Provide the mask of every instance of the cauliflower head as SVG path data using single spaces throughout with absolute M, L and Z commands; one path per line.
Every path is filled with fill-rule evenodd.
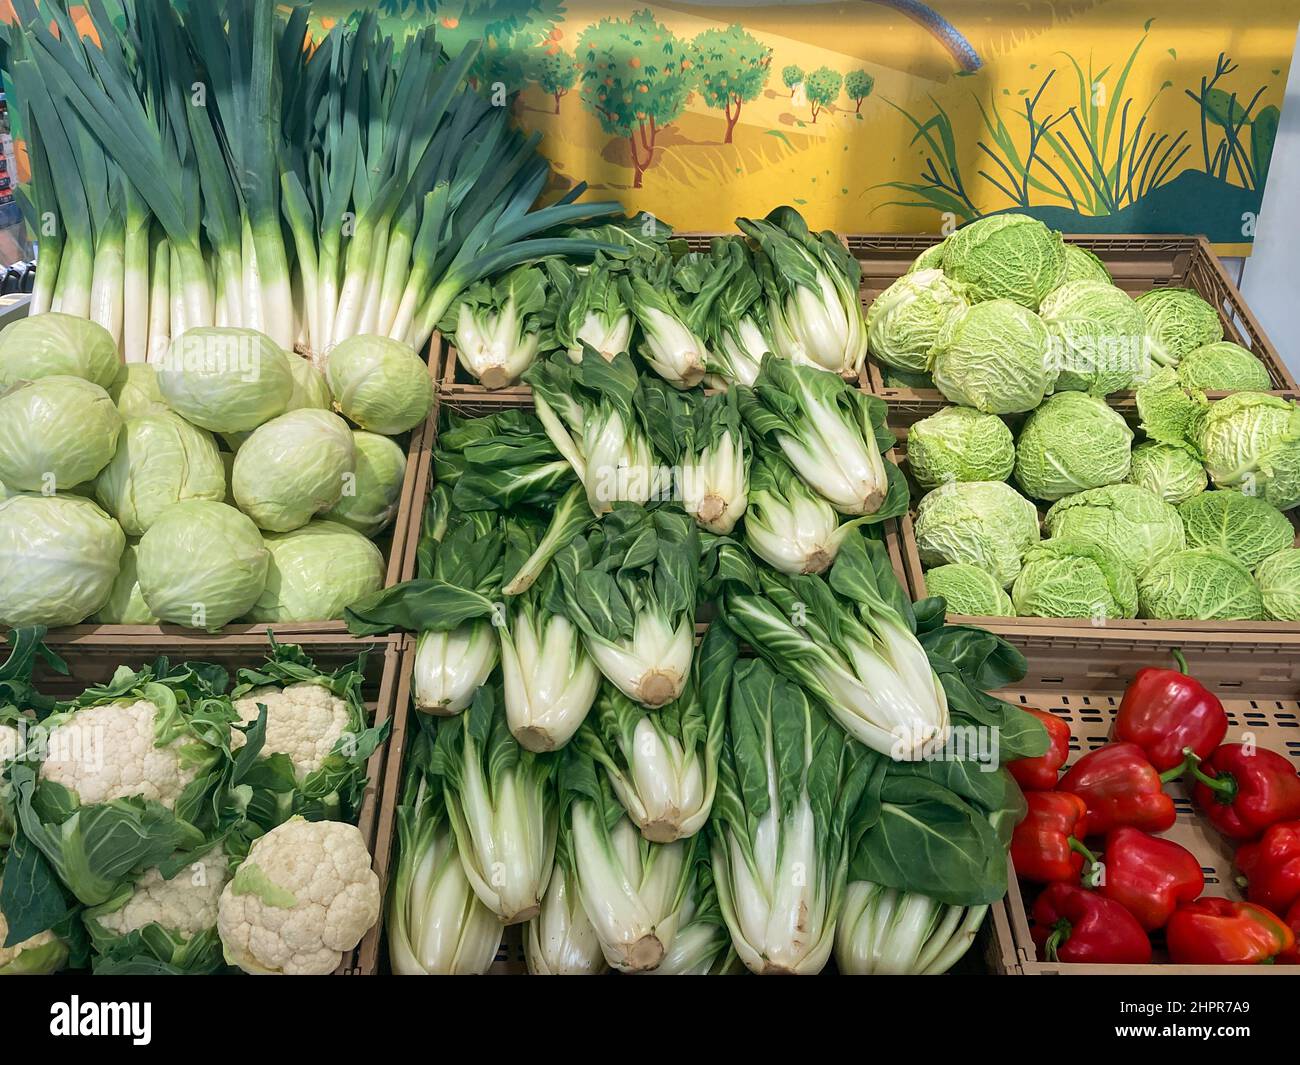
M 183 735 L 160 747 L 155 742 L 155 719 L 159 707 L 144 699 L 133 701 L 122 700 L 78 710 L 67 720 L 51 729 L 48 738 L 48 754 L 40 769 L 40 778 L 57 783 L 75 792 L 83 806 L 134 796 L 156 801 L 171 810 L 187 785 L 197 777 L 201 767 L 186 757 L 186 748 L 195 742 Z
M 220 847 L 216 847 L 179 872 L 170 880 L 165 879 L 157 867 L 150 868 L 137 879 L 131 896 L 121 908 L 98 917 L 98 923 L 105 932 L 124 935 L 155 923 L 176 934 L 185 941 L 216 926 L 219 896 L 231 877 L 228 858 Z
M 255 722 L 258 715 L 257 703 L 263 703 L 267 709 L 266 735 L 263 753 L 269 755 L 282 753 L 288 756 L 300 780 L 321 768 L 340 738 L 349 730 L 350 712 L 348 704 L 322 685 L 306 681 L 280 688 L 271 686 L 256 689 L 233 703 L 244 724 Z M 244 736 L 237 731 L 232 734 L 236 747 L 243 744 Z
M 4 724 L 0 729 L 0 766 L 14 759 L 21 749 L 21 734 L 17 728 Z
M 295 817 L 255 841 L 234 877 L 222 891 L 218 911 L 218 929 L 227 961 L 252 974 L 279 975 L 324 975 L 336 969 L 345 952 L 352 950 L 378 918 L 381 899 L 378 879 L 371 868 L 371 857 L 356 826 L 330 821 L 309 822 Z
M 36 975 L 53 973 L 61 969 L 66 961 L 68 953 L 66 945 L 51 931 L 44 931 L 12 947 L 2 946 L 8 936 L 8 925 L 4 914 L 0 910 L 0 975 L 10 975 L 27 974 Z

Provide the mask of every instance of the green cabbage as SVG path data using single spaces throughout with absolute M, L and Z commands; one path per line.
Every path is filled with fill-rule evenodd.
M 1032 498 L 1054 501 L 1084 490 L 1123 481 L 1129 474 L 1133 433 L 1122 417 L 1101 399 L 1078 392 L 1063 392 L 1049 397 L 1027 420 L 1017 443 L 1015 474 L 1022 490 Z
M 1065 265 L 1064 244 L 1060 235 L 1037 220 L 1021 214 L 1009 213 L 979 219 L 958 230 L 947 239 L 943 263 L 944 272 L 956 280 L 970 286 L 972 300 L 1009 299 L 1035 311 L 1044 297 L 1059 284 Z
M 270 555 L 253 520 L 227 504 L 208 501 L 185 501 L 167 507 L 142 538 L 137 548 L 137 567 L 141 591 L 149 609 L 164 622 L 212 631 L 246 614 L 265 589 Z
M 1054 385 L 1056 370 L 1051 364 L 1051 341 L 1045 324 L 1035 313 L 1009 300 L 995 300 L 975 305 L 948 320 L 935 343 L 931 367 L 934 383 L 950 401 L 989 413 L 1002 414 L 1033 410 Z
M 384 560 L 377 547 L 358 532 L 336 522 L 317 520 L 300 529 L 266 536 L 265 544 L 270 553 L 270 563 L 264 590 L 248 614 L 251 621 L 269 623 L 337 620 L 341 618 L 346 607 L 384 586 Z
M 1144 488 L 1169 503 L 1177 505 L 1204 491 L 1208 484 L 1208 477 L 1201 462 L 1186 447 L 1154 441 L 1150 441 L 1134 447 L 1128 482 Z
M 888 388 L 920 390 L 935 390 L 936 386 L 932 376 L 928 373 L 914 373 L 887 366 L 882 366 L 881 371 L 884 385 Z
M 116 518 L 128 536 L 137 537 L 143 534 L 166 506 L 188 499 L 224 500 L 226 494 L 225 473 L 215 441 L 209 433 L 192 425 L 169 410 L 127 419 L 116 454 L 95 480 L 95 496 L 102 507 Z
M 378 336 L 355 336 L 337 345 L 330 353 L 326 371 L 329 387 L 341 412 L 360 428 L 385 435 L 395 435 L 414 428 L 426 418 L 432 405 L 432 382 L 426 365 L 413 350 L 402 343 Z
M 1063 273 L 1060 283 L 1062 285 L 1081 280 L 1100 281 L 1108 284 L 1112 282 L 1112 277 L 1104 264 L 1094 253 L 1080 246 L 1066 243 L 1064 250 L 1064 262 Z
M 234 501 L 262 529 L 281 533 L 302 527 L 314 516 L 330 509 L 339 501 L 345 488 L 355 480 L 356 452 L 353 435 L 343 419 L 328 411 L 306 408 L 281 415 L 257 429 L 236 452 L 231 483 Z
M 1225 340 L 1203 345 L 1184 355 L 1177 367 L 1177 378 L 1184 388 L 1203 391 L 1269 391 L 1273 386 L 1267 367 L 1251 352 L 1238 344 Z
M 1188 546 L 1196 548 L 1212 548 L 1235 558 L 1251 570 L 1265 558 L 1290 545 L 1295 537 L 1295 530 L 1286 516 L 1262 499 L 1227 490 L 1203 492 L 1178 506 L 1178 511 L 1185 527 Z
M 1149 440 L 1168 443 L 1187 447 L 1197 422 L 1203 416 L 1207 403 L 1203 393 L 1189 391 L 1183 387 L 1174 368 L 1165 367 L 1158 370 L 1138 386 L 1135 396 L 1141 427 Z
M 286 412 L 302 409 L 312 409 L 329 410 L 333 407 L 328 385 L 324 374 L 313 365 L 310 360 L 291 354 L 287 360 L 293 379 L 293 389 L 286 407 Z
M 944 597 L 949 614 L 971 616 L 1015 616 L 1015 609 L 1005 590 L 989 572 L 976 566 L 963 563 L 941 565 L 925 573 L 927 595 Z
M 1263 602 L 1260 590 L 1249 570 L 1235 558 L 1210 548 L 1192 548 L 1166 557 L 1148 570 L 1139 584 L 1139 602 L 1142 617 L 1169 620 L 1260 620 L 1263 616 Z
M 1007 484 L 1000 482 L 952 482 L 938 487 L 921 500 L 917 510 L 915 533 L 921 560 L 927 567 L 948 563 L 969 563 L 987 571 L 1004 587 L 1010 586 L 1020 571 L 1023 553 L 1040 539 L 1039 520 L 1036 507 Z
M 1081 280 L 1067 283 L 1053 290 L 1043 301 L 1039 311 L 1052 339 L 1053 357 L 1059 372 L 1055 387 L 1057 391 L 1083 391 L 1102 396 L 1132 387 L 1143 366 L 1144 321 L 1141 312 L 1127 293 L 1106 282 Z
M 1202 412 L 1193 429 L 1193 440 L 1203 458 L 1210 477 L 1217 486 L 1236 489 L 1248 495 L 1259 495 L 1279 509 L 1286 510 L 1300 504 L 1300 404 L 1280 397 L 1254 392 L 1239 392 L 1213 403 Z
M 201 327 L 189 330 L 176 340 L 155 365 L 159 390 L 170 407 L 193 424 L 217 433 L 246 432 L 285 412 L 294 390 L 294 377 L 286 354 L 268 337 L 251 329 Z
M 938 243 L 928 247 L 918 255 L 909 267 L 907 273 L 913 273 L 924 270 L 935 269 L 942 269 L 944 259 L 947 249 L 949 238 L 946 238 Z
M 1026 551 L 1023 567 L 1012 590 L 1012 600 L 1018 615 L 1061 618 L 1133 618 L 1137 610 L 1138 593 L 1134 574 L 1119 558 L 1101 546 L 1083 541 L 1052 538 Z
M 123 419 L 170 410 L 158 387 L 156 370 L 152 365 L 145 363 L 132 363 L 123 365 L 109 392 Z
M 159 619 L 150 611 L 139 588 L 136 549 L 135 545 L 128 542 L 121 556 L 118 573 L 107 601 L 94 616 L 94 621 L 101 624 L 134 625 L 156 625 Z
M 1147 490 L 1130 484 L 1115 484 L 1088 490 L 1062 499 L 1050 508 L 1045 517 L 1045 528 L 1054 539 L 1077 540 L 1102 546 L 1139 576 L 1157 560 L 1187 546 L 1179 511 Z
M 114 456 L 123 422 L 105 389 L 80 377 L 54 375 L 17 385 L 0 396 L 0 479 L 12 490 L 49 493 L 73 488 L 95 477 Z
M 355 477 L 346 483 L 340 499 L 323 517 L 347 525 L 365 536 L 373 538 L 392 522 L 397 513 L 408 460 L 402 449 L 390 438 L 358 430 L 353 432 L 356 455 Z
M 909 465 L 918 484 L 928 490 L 950 481 L 1001 481 L 1010 477 L 1015 457 L 1015 446 L 1011 431 L 999 417 L 964 407 L 950 407 L 915 423 L 909 430 L 907 444 Z
M 1255 572 L 1255 578 L 1260 589 L 1265 615 L 1268 619 L 1282 621 L 1300 621 L 1300 549 L 1288 547 L 1271 555 L 1260 563 Z
M 1218 312 L 1195 291 L 1184 288 L 1156 288 L 1137 297 L 1135 301 L 1143 315 L 1146 326 L 1148 355 L 1157 364 L 1176 367 L 1182 357 L 1197 348 L 1223 339 L 1223 328 Z
M 126 541 L 118 524 L 91 501 L 77 496 L 16 495 L 0 502 L 0 624 L 12 626 L 43 625 L 52 627 L 77 624 L 101 608 L 109 597 Z
M 883 363 L 913 372 L 922 373 L 928 371 L 930 355 L 942 328 L 951 317 L 965 311 L 968 306 L 960 287 L 937 269 L 927 269 L 906 274 L 887 288 L 869 307 L 866 316 L 869 350 Z
M 116 343 L 107 329 L 88 319 L 60 313 L 45 313 L 12 322 L 0 332 L 0 393 L 20 381 L 30 381 L 49 376 L 72 376 L 81 378 L 108 390 L 118 375 L 121 364 Z

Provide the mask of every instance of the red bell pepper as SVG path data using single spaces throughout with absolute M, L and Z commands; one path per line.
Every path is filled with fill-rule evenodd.
M 1095 893 L 1067 883 L 1055 883 L 1048 887 L 1036 900 L 1033 910 L 1034 925 L 1030 931 L 1045 961 L 1123 964 L 1150 962 L 1152 955 L 1151 943 L 1138 921 L 1120 904 Z
M 1056 786 L 1060 771 L 1068 757 L 1070 731 L 1068 723 L 1055 715 L 1034 707 L 1022 707 L 1025 711 L 1032 715 L 1044 725 L 1049 739 L 1049 747 L 1044 755 L 1013 760 L 1006 765 L 1009 771 L 1023 790 L 1050 790 Z
M 1162 776 L 1147 759 L 1140 747 L 1133 743 L 1111 743 L 1087 754 L 1072 767 L 1060 781 L 1061 790 L 1073 793 L 1083 799 L 1087 807 L 1089 832 L 1100 834 L 1125 825 L 1153 832 L 1163 831 L 1171 827 L 1176 819 L 1173 799 L 1162 791 L 1164 782 L 1181 774 L 1181 767 Z
M 1127 826 L 1121 826 L 1108 833 L 1097 889 L 1102 895 L 1124 906 L 1148 932 L 1163 927 L 1180 904 L 1193 901 L 1199 897 L 1204 887 L 1204 877 L 1200 863 L 1190 851 L 1173 841 L 1156 837 Z
M 1294 941 L 1292 947 L 1278 955 L 1278 961 L 1288 964 L 1300 964 L 1300 899 L 1288 911 L 1285 918 L 1287 924 L 1294 936 Z
M 1115 735 L 1119 740 L 1137 744 L 1157 770 L 1162 772 L 1184 764 L 1186 749 L 1190 748 L 1198 757 L 1205 758 L 1222 743 L 1228 728 L 1227 716 L 1219 699 L 1199 682 L 1187 674 L 1187 664 L 1180 651 L 1173 651 L 1179 669 L 1146 668 L 1139 670 L 1124 694 L 1115 723 Z
M 1295 947 L 1295 934 L 1279 916 L 1250 902 L 1239 902 L 1217 897 L 1205 897 L 1180 907 L 1170 919 L 1166 929 L 1166 941 L 1171 960 L 1179 964 L 1256 964 L 1269 962 Z
M 1086 823 L 1086 806 L 1081 798 L 1065 792 L 1033 791 L 1026 793 L 1027 814 L 1013 831 L 1010 850 L 1016 873 L 1025 879 L 1042 883 L 1078 880 L 1086 857 L 1091 857 L 1082 844 Z
M 1300 897 L 1300 821 L 1288 821 L 1271 825 L 1257 842 L 1243 844 L 1236 852 L 1236 863 L 1242 874 L 1248 900 L 1280 914 L 1286 912 Z
M 1300 819 L 1300 777 L 1288 759 L 1268 749 L 1240 744 L 1224 744 L 1203 761 L 1192 755 L 1189 759 L 1189 767 L 1197 782 L 1193 791 L 1194 798 L 1218 830 L 1232 839 L 1249 840 L 1256 838 L 1270 825 L 1283 821 Z

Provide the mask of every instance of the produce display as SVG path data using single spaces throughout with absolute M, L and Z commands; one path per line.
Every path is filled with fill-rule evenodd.
M 326 674 L 298 646 L 273 644 L 265 662 L 235 672 L 201 661 L 117 667 L 110 680 L 63 702 L 44 697 L 29 682 L 37 655 L 63 673 L 69 668 L 40 643 L 43 628 L 12 630 L 0 718 L 0 859 L 0 921 L 8 930 L 0 958 L 0 973 L 90 969 L 99 974 L 324 974 L 333 971 L 380 916 L 380 887 L 356 821 L 367 782 L 366 761 L 387 739 L 389 723 L 374 727 L 362 696 L 363 659 Z
M 1030 711 L 1044 721 L 1052 741 L 1046 756 L 1010 762 L 1008 769 L 1026 792 L 1028 813 L 1012 832 L 1010 853 L 1023 890 L 1030 891 L 1031 934 L 1043 961 L 1106 964 L 1139 964 L 1166 959 L 1175 963 L 1222 965 L 1300 962 L 1295 939 L 1300 896 L 1300 779 L 1291 760 L 1254 744 L 1224 743 L 1230 723 L 1219 698 L 1188 673 L 1182 654 L 1175 652 L 1177 668 L 1140 668 L 1122 697 L 1110 742 L 1086 752 L 1061 774 L 1069 756 L 1070 731 L 1065 722 L 1041 711 Z M 1166 834 L 1176 823 L 1174 800 L 1163 787 L 1180 777 L 1190 792 L 1199 816 L 1236 846 L 1237 884 L 1244 890 L 1245 902 L 1221 896 L 1226 885 L 1207 885 L 1200 858 Z
M 1224 338 L 1219 313 L 1191 289 L 1159 288 L 1134 299 L 1111 283 L 1101 264 L 1078 248 L 1061 249 L 1060 237 L 1033 219 L 1004 215 L 977 221 L 918 258 L 912 269 L 880 295 L 868 310 L 870 352 L 891 373 L 930 375 L 913 386 L 936 387 L 954 404 L 910 426 L 907 445 L 918 553 L 932 594 L 951 595 L 950 610 L 976 616 L 1286 621 L 1300 620 L 1289 586 L 1298 567 L 1287 563 L 1297 532 L 1286 512 L 1300 504 L 1300 403 L 1270 393 L 1269 371 L 1254 354 Z M 1105 398 L 1121 390 L 1135 390 L 1140 422 L 1136 431 Z M 976 567 L 998 585 L 1001 596 L 962 567 Z M 1206 392 L 1232 392 L 1211 402 Z

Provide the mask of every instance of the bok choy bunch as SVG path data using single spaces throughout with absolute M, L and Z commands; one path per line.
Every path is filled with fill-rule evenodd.
M 781 354 L 775 350 L 761 285 L 751 254 L 744 241 L 738 238 L 716 238 L 712 246 L 713 256 L 730 258 L 733 267 L 727 283 L 717 299 L 706 332 L 711 361 L 709 367 L 710 375 L 725 384 L 737 384 L 752 387 L 758 375 L 763 359 L 768 353 Z
M 560 259 L 547 259 L 546 264 L 556 301 L 554 331 L 557 344 L 565 349 L 571 362 L 581 362 L 584 347 L 590 347 L 608 361 L 618 354 L 630 352 L 634 320 L 619 283 L 621 264 L 598 253 L 590 265 L 575 266 Z
M 444 315 L 439 328 L 453 337 L 459 362 L 466 371 L 488 389 L 500 389 L 514 384 L 537 357 L 555 342 L 547 319 L 548 297 L 546 272 L 539 265 L 524 264 L 509 271 L 498 280 L 478 282 L 466 289 Z
M 663 961 L 656 968 L 634 974 L 650 976 L 694 975 L 734 975 L 745 971 L 731 942 L 729 930 L 723 917 L 708 860 L 701 860 L 696 867 L 697 871 L 688 900 L 683 908 L 686 914 Z
M 430 772 L 440 777 L 463 868 L 476 895 L 504 925 L 520 923 L 537 917 L 552 871 L 558 825 L 557 800 L 552 778 L 556 764 L 552 758 L 523 750 L 510 734 L 496 684 L 486 684 L 479 689 L 468 712 L 439 726 Z
M 586 649 L 606 678 L 631 700 L 653 710 L 680 698 L 691 669 L 700 562 L 700 541 L 697 527 L 684 513 L 664 507 L 651 510 L 622 503 L 585 535 L 574 538 L 554 559 L 559 582 L 554 610 L 564 614 L 581 632 Z
M 695 835 L 706 823 L 714 800 L 730 676 L 737 657 L 737 643 L 725 626 L 715 625 L 710 629 L 696 658 L 694 676 L 679 699 L 649 714 L 610 684 L 602 690 L 594 718 L 586 724 L 576 743 L 602 768 L 622 806 L 647 839 L 661 844 Z
M 877 513 L 886 502 L 893 480 L 897 485 L 893 492 L 906 492 L 906 486 L 897 470 L 891 475 L 881 453 L 893 445 L 893 438 L 886 428 L 884 402 L 866 395 L 835 377 L 770 356 L 765 359 L 753 390 L 741 395 L 741 408 L 752 434 L 779 450 L 802 480 L 841 513 L 853 517 Z
M 835 957 L 839 973 L 847 975 L 932 975 L 945 973 L 970 950 L 987 912 L 988 906 L 949 906 L 920 895 L 857 880 L 847 886 L 836 934 Z
M 561 826 L 558 834 L 554 870 L 542 902 L 541 912 L 528 923 L 524 939 L 525 958 L 529 973 L 535 975 L 597 975 L 606 972 L 608 967 L 597 933 L 583 906 L 572 847 L 572 837 L 566 812 L 561 814 Z
M 858 263 L 832 232 L 812 233 L 797 210 L 786 205 L 772 211 L 763 220 L 738 218 L 735 224 L 762 249 L 758 267 L 767 301 L 768 316 L 775 352 L 792 363 L 832 372 L 851 379 L 859 378 L 867 354 L 867 332 L 860 296 L 861 271 Z
M 587 349 L 578 365 L 559 354 L 536 364 L 523 376 L 533 389 L 536 413 L 556 449 L 568 461 L 585 488 L 593 514 L 606 514 L 615 502 L 643 503 L 663 497 L 671 485 L 671 472 L 660 467 L 651 448 L 639 410 L 641 393 L 639 378 L 629 356 L 621 353 L 608 362 L 592 349 Z
M 746 660 L 734 672 L 728 715 L 728 728 L 712 825 L 712 866 L 721 908 L 737 952 L 748 969 L 759 974 L 817 974 L 829 959 L 849 864 L 851 823 L 870 767 L 860 751 L 804 693 L 761 660 Z
M 391 969 L 397 975 L 465 975 L 486 973 L 497 955 L 505 925 L 476 896 L 461 864 L 455 836 L 447 812 L 441 781 L 431 773 L 434 727 L 431 719 L 420 718 L 415 722 L 416 735 L 406 755 L 402 800 L 396 811 L 398 837 L 397 864 L 388 902 L 387 933 Z
M 948 696 L 910 624 L 910 607 L 894 579 L 883 545 L 856 535 L 845 541 L 827 577 L 778 575 L 756 570 L 750 590 L 733 583 L 722 595 L 722 613 L 728 625 L 774 667 L 788 675 L 819 700 L 845 731 L 866 746 L 900 760 L 920 759 L 929 745 L 944 742 L 949 730 Z

